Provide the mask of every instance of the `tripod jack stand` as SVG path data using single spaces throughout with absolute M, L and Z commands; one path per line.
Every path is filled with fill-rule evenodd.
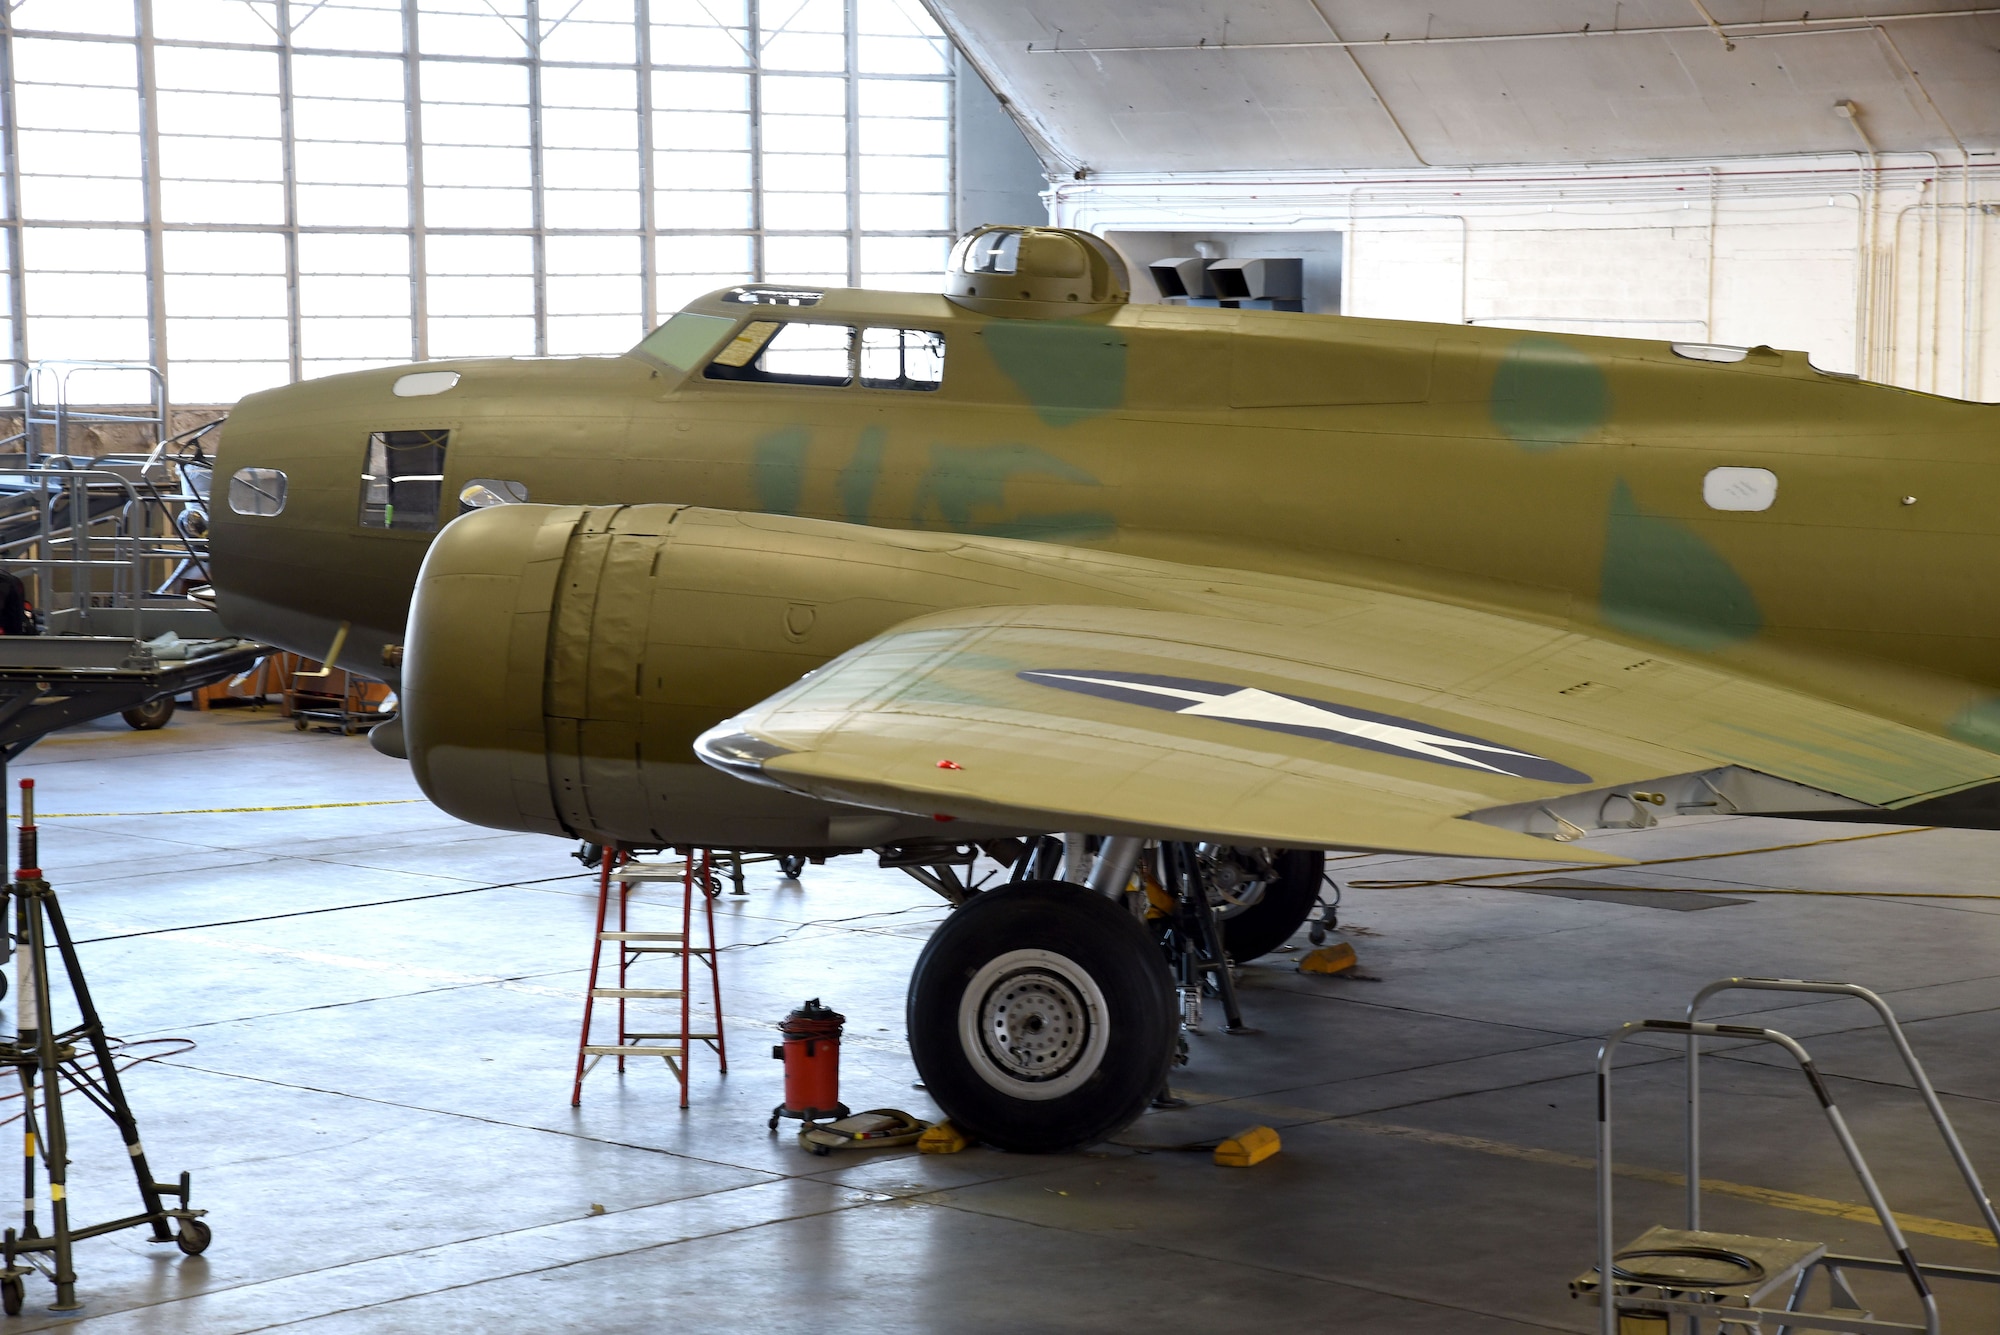
M 79 1310 L 71 1251 L 78 1240 L 150 1224 L 153 1242 L 176 1242 L 183 1252 L 194 1256 L 205 1250 L 212 1236 L 200 1210 L 188 1208 L 190 1177 L 183 1171 L 176 1185 L 153 1182 L 131 1109 L 57 898 L 39 869 L 32 780 L 23 780 L 18 876 L 4 890 L 6 917 L 12 921 L 18 1013 L 17 1040 L 0 1043 L 0 1066 L 13 1065 L 21 1083 L 24 1108 L 24 1219 L 21 1227 L 0 1233 L 0 1309 L 13 1316 L 25 1305 L 25 1276 L 40 1270 L 56 1287 L 55 1312 Z M 68 1142 L 63 1109 L 64 1084 L 109 1116 L 119 1131 L 136 1176 L 143 1213 L 81 1227 L 70 1223 L 67 1195 Z M 81 1023 L 60 1032 L 53 1027 L 47 958 L 51 941 L 59 955 Z M 36 1206 L 38 1165 L 48 1180 L 51 1234 L 40 1233 Z M 179 1201 L 175 1208 L 162 1204 L 169 1195 Z M 41 1085 L 39 1119 L 36 1090 Z

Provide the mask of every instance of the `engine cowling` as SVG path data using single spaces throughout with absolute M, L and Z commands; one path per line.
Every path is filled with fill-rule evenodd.
M 404 746 L 424 793 L 452 815 L 485 826 L 634 844 L 775 848 L 875 846 L 938 833 L 920 819 L 836 806 L 748 785 L 700 765 L 690 747 L 700 733 L 903 620 L 944 608 L 1025 603 L 1130 603 L 1131 589 L 1064 558 L 1066 549 L 1006 540 L 885 530 L 818 520 L 663 505 L 582 507 L 503 505 L 461 516 L 435 539 L 419 576 L 407 631 L 402 676 Z M 985 833 L 955 826 L 960 839 Z

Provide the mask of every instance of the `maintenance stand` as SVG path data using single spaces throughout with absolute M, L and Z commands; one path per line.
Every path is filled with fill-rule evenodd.
M 150 1224 L 154 1242 L 176 1241 L 184 1253 L 197 1256 L 207 1248 L 212 1234 L 201 1210 L 189 1209 L 190 1175 L 183 1171 L 176 1185 L 153 1182 L 129 1102 L 56 895 L 38 868 L 38 833 L 33 814 L 34 780 L 21 780 L 20 870 L 5 891 L 13 922 L 18 1016 L 16 1041 L 0 1044 L 0 1064 L 14 1066 L 21 1083 L 24 1108 L 24 1217 L 21 1229 L 8 1228 L 0 1238 L 0 1307 L 10 1316 L 22 1312 L 27 1274 L 44 1272 L 57 1289 L 53 1312 L 78 1311 L 72 1255 L 75 1241 Z M 68 1142 L 62 1102 L 65 1082 L 111 1118 L 118 1128 L 137 1181 L 144 1212 L 79 1228 L 70 1222 L 67 1195 Z M 80 1022 L 59 1032 L 54 1023 L 47 963 L 51 940 L 60 956 Z M 48 1182 L 51 1234 L 40 1233 L 36 1206 L 38 1163 Z M 37 1117 L 36 1085 L 40 1082 L 42 1117 Z M 173 1209 L 162 1204 L 167 1195 L 179 1200 Z M 50 1255 L 53 1268 L 44 1268 L 38 1257 Z

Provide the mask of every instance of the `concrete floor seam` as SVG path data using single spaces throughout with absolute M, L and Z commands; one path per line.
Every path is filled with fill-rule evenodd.
M 1544 1319 L 1491 1308 L 1480 1308 L 1444 1301 L 1434 1296 L 1341 1274 L 1319 1274 L 1231 1257 L 1227 1263 L 1241 1268 L 1360 1290 L 1448 1311 L 1470 1315 L 1496 1317 L 1537 1330 L 1568 1332 L 1572 1335 L 1589 1335 L 1591 1327 L 1550 1324 Z M 993 1213 L 956 1201 L 944 1201 L 928 1208 L 951 1209 L 992 1218 L 999 1218 L 1050 1231 L 1096 1237 L 1093 1233 L 1036 1220 L 1022 1220 L 1015 1216 Z M 1174 1256 L 1205 1260 L 1221 1259 L 1190 1248 L 1183 1248 L 1141 1238 L 1112 1240 L 1127 1246 L 1160 1251 Z

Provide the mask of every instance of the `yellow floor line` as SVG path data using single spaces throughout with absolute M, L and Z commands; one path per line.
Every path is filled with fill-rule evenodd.
M 217 808 L 160 810 L 146 811 L 59 813 L 37 812 L 37 819 L 136 817 L 205 814 L 229 814 L 367 807 L 421 803 L 428 799 L 387 799 L 379 800 Z M 19 820 L 19 812 L 9 814 L 11 819 Z
M 1332 1117 L 1323 1111 L 1176 1089 L 1175 1094 L 1193 1104 L 1207 1106 L 1223 1104 L 1281 1123 L 1308 1124 L 1461 1149 L 1522 1161 L 1596 1172 L 1596 1161 L 1592 1158 L 1485 1138 L 1355 1118 Z M 1873 1224 L 1878 1222 L 1871 1206 L 1704 1177 L 1703 1191 L 1786 1210 Z M 1994 1247 L 1994 1237 L 1984 1228 L 1931 1217 L 1892 1212 L 1903 1232 Z M 1686 1186 L 1685 1174 L 1627 1164 L 1616 1169 L 1618 1177 L 1677 1187 Z
M 1571 1154 L 1466 1135 L 1356 1119 L 1334 1119 L 1321 1125 L 1460 1149 L 1530 1162 L 1596 1171 L 1596 1160 Z M 1871 1206 L 1711 1178 L 1701 1180 L 1704 1191 L 1781 1209 L 1872 1224 L 1877 1218 Z M 1983 1228 L 1925 1216 L 1896 1212 L 1894 1218 L 1905 1233 L 1995 1247 L 1994 1238 Z M 1685 1174 L 1627 1164 L 1616 1169 L 1618 1177 L 1684 1188 Z

